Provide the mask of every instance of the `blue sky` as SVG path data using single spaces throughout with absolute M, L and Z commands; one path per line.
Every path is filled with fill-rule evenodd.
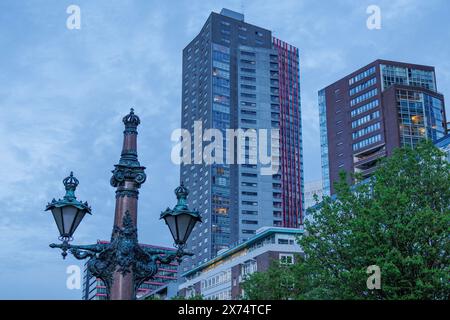
M 147 167 L 147 181 L 141 189 L 139 208 L 140 242 L 171 246 L 172 240 L 166 226 L 158 219 L 160 211 L 175 203 L 173 190 L 178 184 L 179 170 L 170 160 L 172 130 L 180 127 L 181 81 L 181 50 L 198 32 L 211 11 L 219 12 L 222 7 L 244 12 L 246 21 L 274 31 L 275 36 L 300 48 L 304 168 L 306 181 L 321 179 L 317 91 L 338 79 L 378 58 L 411 62 L 435 66 L 439 91 L 450 98 L 450 24 L 448 18 L 450 4 L 447 0 L 332 1 L 302 0 L 250 1 L 112 1 L 56 0 L 50 1 L 2 0 L 0 6 L 0 192 L 0 299 L 79 299 L 82 291 L 66 289 L 66 266 L 78 263 L 70 257 L 63 262 L 58 251 L 48 248 L 49 243 L 57 241 L 57 229 L 49 213 L 43 211 L 48 200 L 64 195 L 61 180 L 72 170 L 80 181 L 77 193 L 78 198 L 91 204 L 94 215 L 86 217 L 75 234 L 76 243 L 92 243 L 99 239 L 109 239 L 113 220 L 114 204 L 114 190 L 109 184 L 111 172 L 120 155 L 123 125 L 120 120 L 132 105 L 141 119 L 139 134 L 139 155 L 141 163 Z M 366 7 L 373 3 L 381 8 L 382 30 L 367 30 L 366 25 Z M 81 30 L 67 30 L 66 25 L 66 9 L 71 3 L 81 7 Z

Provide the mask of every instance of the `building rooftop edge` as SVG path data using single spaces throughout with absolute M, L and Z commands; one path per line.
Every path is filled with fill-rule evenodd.
M 338 80 L 326 86 L 319 90 L 318 89 L 319 92 L 333 86 L 337 83 L 345 79 L 353 76 L 363 71 L 369 67 L 369 66 L 381 64 L 389 64 L 405 66 L 410 66 L 415 67 L 421 69 L 426 69 L 431 71 L 435 71 L 435 67 L 433 66 L 418 64 L 406 62 L 392 60 L 380 59 L 376 59 L 371 62 L 342 77 Z
M 245 17 L 244 14 L 230 9 L 224 8 L 222 8 L 220 12 L 220 15 L 222 15 L 236 20 L 244 22 L 245 21 Z
M 246 241 L 239 244 L 231 248 L 219 255 L 211 259 L 197 267 L 180 275 L 183 277 L 185 277 L 195 273 L 222 259 L 227 257 L 240 250 L 252 244 L 258 240 L 271 234 L 275 233 L 296 234 L 303 234 L 304 230 L 302 229 L 291 228 L 277 227 L 265 227 L 261 228 L 261 232 L 257 233 L 252 237 Z
M 192 40 L 191 40 L 184 46 L 183 51 L 187 49 L 194 41 L 195 43 L 196 38 L 201 35 L 201 32 L 204 27 L 212 16 L 214 15 L 226 17 L 226 18 L 234 20 L 238 22 L 253 26 L 253 27 L 269 32 L 272 36 L 273 38 L 272 31 L 266 28 L 255 25 L 244 20 L 240 20 L 214 11 L 211 11 L 207 18 L 201 27 L 199 32 L 194 36 Z M 221 10 L 226 9 L 225 7 Z

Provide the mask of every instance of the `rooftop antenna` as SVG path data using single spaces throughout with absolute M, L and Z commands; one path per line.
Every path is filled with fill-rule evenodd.
M 244 0 L 241 0 L 241 13 L 244 14 L 245 14 L 244 9 Z

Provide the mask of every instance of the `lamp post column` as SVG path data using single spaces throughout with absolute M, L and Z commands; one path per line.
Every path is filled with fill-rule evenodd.
M 125 126 L 122 152 L 119 163 L 115 165 L 111 179 L 111 185 L 116 188 L 116 201 L 114 222 L 114 226 L 112 232 L 112 243 L 118 235 L 119 230 L 123 227 L 124 216 L 128 212 L 135 228 L 137 226 L 138 190 L 146 180 L 145 167 L 141 166 L 138 160 L 137 149 L 137 127 L 140 123 L 139 117 L 134 114 L 134 110 L 132 108 L 130 113 L 123 118 L 123 122 Z M 133 271 L 125 273 L 119 271 L 119 266 L 116 266 L 111 285 L 110 296 L 110 300 L 130 300 L 135 299 L 135 291 Z

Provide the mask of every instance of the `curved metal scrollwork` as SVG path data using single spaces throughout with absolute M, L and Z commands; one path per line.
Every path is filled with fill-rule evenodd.
M 135 293 L 142 283 L 151 279 L 155 276 L 158 271 L 160 265 L 169 264 L 175 260 L 180 261 L 182 256 L 191 254 L 179 249 L 175 254 L 171 251 L 144 247 L 140 246 L 137 239 L 137 229 L 134 225 L 130 213 L 126 211 L 122 221 L 122 227 L 114 226 L 112 238 L 110 243 L 100 243 L 92 245 L 71 245 L 67 242 L 60 244 L 51 244 L 50 247 L 55 248 L 61 248 L 63 252 L 68 251 L 78 260 L 89 259 L 87 266 L 88 270 L 93 276 L 102 280 L 106 286 L 108 299 L 113 280 L 113 275 L 116 270 L 124 275 L 131 272 L 133 273 L 134 285 Z

